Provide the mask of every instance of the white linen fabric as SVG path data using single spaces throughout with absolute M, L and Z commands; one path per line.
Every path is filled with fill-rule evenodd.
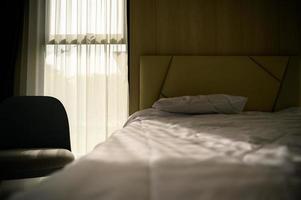
M 242 112 L 247 101 L 247 97 L 238 96 L 234 96 L 222 94 L 212 94 L 210 95 L 184 96 L 178 97 L 166 98 L 162 98 L 155 102 L 152 107 L 162 111 L 177 113 L 200 114 L 216 113 L 225 114 L 230 114 Z
M 106 139 L 114 131 L 121 128 L 128 117 L 128 79 L 127 56 L 127 43 L 126 0 L 47 0 L 46 29 L 46 55 L 44 75 L 44 95 L 56 97 L 62 102 L 66 109 L 70 125 L 71 145 L 73 152 L 77 155 L 82 155 L 92 150 L 96 144 Z
M 221 200 L 238 200 L 270 199 L 278 200 L 299 198 L 301 181 L 300 174 L 301 152 L 301 108 L 297 108 L 275 113 L 250 112 L 230 115 L 220 114 L 198 115 L 187 115 L 173 114 L 152 109 L 145 110 L 132 115 L 124 128 L 116 132 L 105 142 L 98 145 L 92 152 L 71 164 L 61 171 L 53 175 L 44 182 L 32 190 L 17 194 L 11 200 L 35 200 L 39 199 L 50 200 L 82 199 L 97 200 Z

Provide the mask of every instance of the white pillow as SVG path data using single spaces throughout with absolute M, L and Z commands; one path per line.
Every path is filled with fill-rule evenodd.
M 201 114 L 219 113 L 228 114 L 237 113 L 242 112 L 247 101 L 247 97 L 238 96 L 234 96 L 222 94 L 213 94 L 211 95 L 185 96 L 169 98 L 162 98 L 155 102 L 152 107 L 159 110 L 164 111 L 176 113 Z

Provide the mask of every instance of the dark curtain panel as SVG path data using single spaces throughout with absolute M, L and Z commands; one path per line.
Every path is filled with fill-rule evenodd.
M 127 43 L 128 59 L 128 82 L 130 85 L 130 58 L 131 60 L 130 52 L 131 54 L 130 47 L 130 0 L 127 0 Z M 130 86 L 129 88 L 129 93 L 130 91 Z
M 25 7 L 27 1 L 21 0 L 1 0 L 0 14 L 1 38 L 0 49 L 1 47 L 0 56 L 0 101 L 11 96 L 13 96 L 14 92 L 14 85 L 15 67 L 17 62 L 18 54 L 22 45 L 22 36 L 24 11 Z

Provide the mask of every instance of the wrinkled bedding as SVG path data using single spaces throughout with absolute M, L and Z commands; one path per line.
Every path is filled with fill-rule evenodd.
M 274 113 L 248 112 L 240 114 L 219 114 L 195 115 L 173 114 L 152 109 L 144 110 L 136 113 L 130 117 L 124 128 L 116 132 L 105 142 L 98 145 L 93 151 L 69 165 L 63 170 L 55 174 L 32 190 L 20 193 L 13 197 L 14 200 L 24 199 L 33 200 L 39 199 L 50 200 L 75 200 L 79 199 L 100 200 L 197 200 L 272 199 L 300 199 L 301 179 L 301 108 L 293 108 Z

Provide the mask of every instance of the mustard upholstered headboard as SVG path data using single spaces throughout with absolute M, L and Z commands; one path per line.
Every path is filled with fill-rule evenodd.
M 300 101 L 300 65 L 297 57 L 281 56 L 142 56 L 140 62 L 140 109 L 149 108 L 157 100 L 161 97 L 171 97 L 187 95 L 212 94 L 225 94 L 245 96 L 249 98 L 245 110 L 272 111 L 290 106 L 299 105 Z M 286 75 L 295 76 L 293 81 Z

